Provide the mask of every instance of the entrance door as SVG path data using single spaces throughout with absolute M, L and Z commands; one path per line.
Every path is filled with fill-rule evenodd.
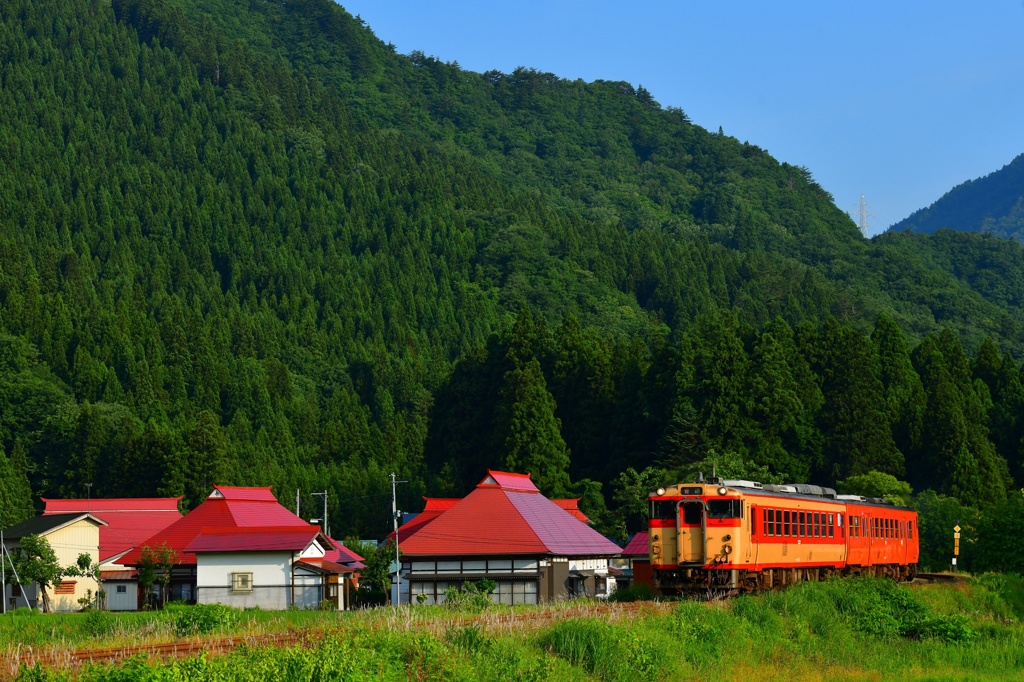
M 699 501 L 683 501 L 680 506 L 679 551 L 679 564 L 705 563 L 704 504 Z

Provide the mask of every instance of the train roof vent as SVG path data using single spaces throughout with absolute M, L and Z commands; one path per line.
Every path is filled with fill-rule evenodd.
M 722 482 L 723 486 L 732 487 L 751 488 L 758 489 L 765 489 L 761 483 L 747 480 L 731 480 L 727 479 Z
M 817 485 L 805 484 L 794 484 L 792 487 L 799 493 L 801 494 L 817 496 L 823 496 L 823 488 Z
M 871 497 L 873 498 L 868 498 L 868 502 L 869 501 L 876 504 L 882 504 L 887 505 L 894 506 L 890 500 L 876 497 Z
M 837 494 L 835 490 L 831 488 L 826 487 L 822 489 L 823 491 L 823 496 L 827 498 L 835 499 L 837 498 Z
M 865 497 L 857 495 L 837 495 L 836 499 L 840 500 L 864 502 L 869 501 Z
M 763 485 L 762 489 L 766 491 L 772 492 L 789 493 L 793 493 L 797 492 L 796 487 L 789 485 L 771 484 Z

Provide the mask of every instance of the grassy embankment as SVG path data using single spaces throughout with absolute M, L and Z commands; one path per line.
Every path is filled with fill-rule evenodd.
M 900 586 L 887 581 L 853 580 L 801 585 L 783 592 L 716 603 L 683 602 L 665 612 L 652 611 L 629 620 L 576 616 L 538 627 L 518 628 L 505 609 L 491 608 L 479 621 L 443 626 L 446 619 L 460 614 L 443 607 L 375 611 L 363 614 L 239 613 L 212 619 L 212 632 L 265 632 L 288 627 L 327 628 L 325 640 L 310 648 L 241 648 L 227 655 L 175 660 L 153 664 L 139 658 L 116 666 L 94 665 L 75 671 L 23 670 L 19 680 L 314 680 L 492 680 L 515 679 L 600 680 L 707 679 L 722 680 L 987 680 L 1024 678 L 1024 580 L 1011 576 L 987 576 L 959 585 Z M 105 646 L 130 634 L 128 623 L 150 628 L 151 636 L 172 636 L 182 629 L 182 615 L 173 614 L 108 616 L 117 627 L 94 636 L 87 630 L 103 616 L 53 618 L 17 616 L 0 625 L 0 641 L 44 641 L 46 627 L 25 627 L 38 622 L 50 624 L 51 636 L 73 646 Z

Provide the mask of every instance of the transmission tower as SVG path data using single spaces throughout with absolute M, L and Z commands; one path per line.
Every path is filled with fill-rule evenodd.
M 857 216 L 858 216 L 858 225 L 863 236 L 867 238 L 869 236 L 868 229 L 869 231 L 868 217 L 873 216 L 868 210 L 865 195 L 862 193 L 859 200 Z

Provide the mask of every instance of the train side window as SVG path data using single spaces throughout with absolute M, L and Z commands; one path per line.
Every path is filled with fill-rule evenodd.
M 782 510 L 777 509 L 775 512 L 775 536 L 783 536 L 782 515 Z
M 839 512 L 836 516 L 837 525 L 839 529 L 839 536 L 841 539 L 844 535 L 843 522 L 843 514 Z
M 791 536 L 791 512 L 788 510 L 784 510 L 784 536 Z
M 806 513 L 802 511 L 799 514 L 799 521 L 798 532 L 800 537 L 806 537 Z
M 822 537 L 821 526 L 821 514 L 815 511 L 814 516 L 814 533 L 815 537 Z
M 913 521 L 908 521 L 908 539 L 913 539 Z
M 764 509 L 764 519 L 765 534 L 768 536 L 774 536 L 774 509 Z
M 828 516 L 828 537 L 834 537 L 834 514 L 830 513 Z
M 808 535 L 811 537 L 817 537 L 819 532 L 818 527 L 818 514 L 815 512 L 809 512 L 808 515 L 809 526 L 808 531 Z

